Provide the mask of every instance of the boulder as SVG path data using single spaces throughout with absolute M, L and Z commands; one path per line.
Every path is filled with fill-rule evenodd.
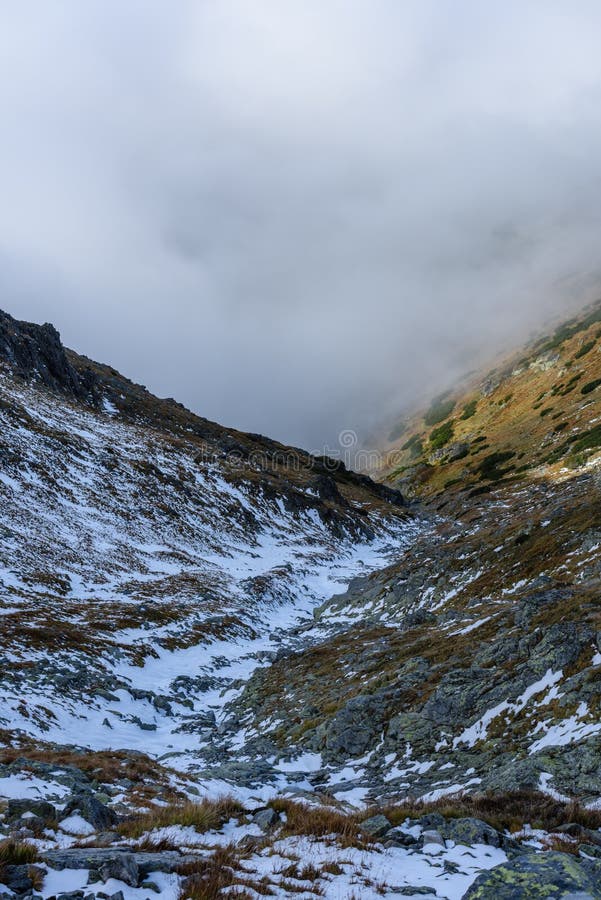
M 7 814 L 8 820 L 12 822 L 21 818 L 25 815 L 29 814 L 45 822 L 55 820 L 58 812 L 55 807 L 50 803 L 44 800 L 30 799 L 12 799 L 8 801 Z
M 392 827 L 391 823 L 384 815 L 378 814 L 363 821 L 360 826 L 360 830 L 371 837 L 378 838 L 383 837 Z
M 271 808 L 268 808 L 258 811 L 254 814 L 251 821 L 264 831 L 267 831 L 276 825 L 279 820 L 279 816 L 275 810 Z
M 463 896 L 463 900 L 538 900 L 576 900 L 601 900 L 601 878 L 579 862 L 577 858 L 569 854 L 554 852 L 541 853 L 527 852 L 480 875 Z
M 112 878 L 123 882 L 132 887 L 137 887 L 139 880 L 139 869 L 134 855 L 130 853 L 119 853 L 108 858 L 98 866 L 98 872 L 102 880 L 105 882 Z
M 44 870 L 37 866 L 27 864 L 23 865 L 5 865 L 2 869 L 2 880 L 7 887 L 16 894 L 25 894 L 31 892 L 34 887 L 34 882 L 42 879 L 45 874 Z
M 382 705 L 377 703 L 377 695 L 354 697 L 341 709 L 337 712 L 331 721 L 327 724 L 326 739 L 326 754 L 335 759 L 346 759 L 360 756 L 372 746 L 375 736 L 379 731 L 383 710 Z
M 417 838 L 405 831 L 400 827 L 393 827 L 386 832 L 386 846 L 413 847 L 419 843 Z
M 446 845 L 445 840 L 442 836 L 438 830 L 428 829 L 423 832 L 422 835 L 423 844 L 435 844 L 440 846 L 444 848 Z
M 476 844 L 485 844 L 493 847 L 504 848 L 509 845 L 515 846 L 516 843 L 499 832 L 488 824 L 476 818 L 466 817 L 467 818 L 451 819 L 446 821 L 444 825 L 440 827 L 441 834 L 448 840 L 452 840 L 457 844 L 472 846 Z
M 84 869 L 95 870 L 100 874 L 118 869 L 124 865 L 119 859 L 124 856 L 132 857 L 137 867 L 139 880 L 145 880 L 149 873 L 159 871 L 169 873 L 175 872 L 179 866 L 199 857 L 192 855 L 181 855 L 179 851 L 135 852 L 128 848 L 71 848 L 60 850 L 49 850 L 42 854 L 42 858 L 47 865 L 56 870 L 73 869 Z M 109 877 L 118 877 L 113 874 Z
M 117 815 L 112 810 L 102 803 L 91 793 L 82 792 L 74 795 L 68 801 L 65 807 L 63 815 L 66 816 L 77 814 L 81 815 L 84 819 L 92 825 L 96 831 L 107 831 L 117 822 Z

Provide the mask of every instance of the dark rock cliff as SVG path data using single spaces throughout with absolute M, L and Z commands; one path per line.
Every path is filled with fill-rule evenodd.
M 77 372 L 69 361 L 57 330 L 50 324 L 40 325 L 18 321 L 0 310 L 0 365 L 11 370 L 16 375 L 27 378 L 35 378 L 47 387 L 72 396 L 80 400 L 96 401 L 96 379 L 91 371 Z

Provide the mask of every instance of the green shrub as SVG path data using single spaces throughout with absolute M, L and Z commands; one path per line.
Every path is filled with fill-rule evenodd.
M 569 451 L 574 455 L 586 450 L 595 449 L 601 445 L 601 423 L 582 433 L 570 436 L 565 443 L 554 449 L 548 456 L 545 461 L 549 464 L 557 462 Z
M 460 417 L 462 420 L 466 420 L 474 416 L 476 411 L 478 399 L 474 399 L 465 404 L 462 413 Z
M 455 401 L 451 399 L 447 399 L 448 395 L 444 393 L 434 400 L 424 417 L 426 425 L 431 426 L 437 424 L 447 418 L 453 410 L 455 406 Z
M 558 393 L 562 396 L 565 396 L 574 390 L 578 381 L 582 378 L 583 374 L 584 373 L 580 372 L 570 378 L 565 386 L 561 385 L 558 386 L 556 393 Z
M 422 438 L 419 434 L 415 434 L 407 441 L 402 445 L 401 450 L 410 452 L 411 459 L 414 459 L 421 455 L 423 451 L 423 443 Z
M 584 385 L 581 389 L 581 394 L 584 395 L 590 393 L 598 387 L 601 383 L 601 379 L 596 379 Z
M 479 474 L 481 479 L 498 481 L 506 474 L 508 470 L 499 468 L 501 465 L 516 456 L 515 451 L 503 451 L 493 453 L 488 455 L 481 461 L 476 470 Z
M 595 309 L 582 320 L 578 321 L 573 319 L 566 322 L 558 328 L 551 339 L 543 346 L 542 350 L 546 351 L 557 348 L 567 340 L 573 337 L 580 331 L 584 331 L 597 322 L 601 321 L 601 309 L 598 304 Z
M 454 433 L 454 423 L 452 419 L 431 432 L 429 438 L 431 448 L 435 450 L 443 447 L 450 441 Z
M 586 355 L 595 345 L 596 341 L 594 339 L 584 344 L 578 352 L 574 356 L 574 360 L 579 359 Z
M 472 450 L 470 455 L 473 456 L 482 452 L 487 449 L 489 449 L 490 445 L 486 443 L 478 445 Z
M 572 451 L 575 453 L 589 449 L 595 449 L 601 445 L 601 424 L 598 424 L 575 440 L 572 445 Z

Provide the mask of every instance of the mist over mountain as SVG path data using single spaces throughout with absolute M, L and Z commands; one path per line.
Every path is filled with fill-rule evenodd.
M 596 3 L 507 2 L 502 5 L 375 0 L 186 2 L 167 4 L 92 2 L 80 5 L 62 1 L 4 5 L 0 13 L 0 110 L 3 126 L 0 226 L 0 287 L 3 307 L 18 318 L 55 323 L 68 346 L 114 364 L 161 395 L 176 396 L 203 416 L 315 449 L 335 445 L 341 428 L 363 432 L 385 416 L 414 405 L 556 313 L 594 298 L 599 286 L 601 13 Z

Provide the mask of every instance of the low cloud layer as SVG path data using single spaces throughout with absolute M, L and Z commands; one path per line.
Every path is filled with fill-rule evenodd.
M 161 395 L 172 395 L 207 417 L 317 450 L 344 429 L 364 430 L 483 360 L 488 353 L 534 328 L 541 318 L 601 293 L 601 10 L 597 2 L 412 0 L 142 0 L 22 2 L 0 6 L 0 196 L 0 306 L 18 317 L 55 322 L 68 346 L 115 366 Z

